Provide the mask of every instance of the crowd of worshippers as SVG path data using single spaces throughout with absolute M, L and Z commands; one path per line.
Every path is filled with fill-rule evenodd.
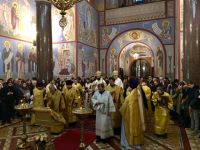
M 153 128 L 154 130 L 154 134 L 159 138 L 167 138 L 167 131 L 170 118 L 179 125 L 193 130 L 193 134 L 199 136 L 200 102 L 200 92 L 199 87 L 192 82 L 179 81 L 177 79 L 172 82 L 167 78 L 149 77 L 145 78 L 135 79 L 131 77 L 127 77 L 119 78 L 118 71 L 113 71 L 111 78 L 103 77 L 101 72 L 97 71 L 96 75 L 89 78 L 69 78 L 62 80 L 58 78 L 48 82 L 38 80 L 34 77 L 32 80 L 12 79 L 12 78 L 5 81 L 0 78 L 0 119 L 2 125 L 11 123 L 18 116 L 14 108 L 23 98 L 34 107 L 49 107 L 64 118 L 66 126 L 73 125 L 77 122 L 76 116 L 72 112 L 73 109 L 82 106 L 92 108 L 96 114 L 96 142 L 108 142 L 109 139 L 115 135 L 119 135 L 121 138 L 121 146 L 127 149 L 140 149 L 144 143 L 144 133 Z

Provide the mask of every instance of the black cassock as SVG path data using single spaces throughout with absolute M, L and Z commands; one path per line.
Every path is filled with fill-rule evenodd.
M 14 107 L 16 103 L 17 95 L 17 93 L 14 87 L 15 86 L 6 86 L 1 90 L 0 94 L 1 98 L 1 107 L 0 105 L 1 109 L 0 107 L 1 111 L 1 115 L 2 123 L 9 122 L 10 122 L 11 118 L 14 117 L 14 111 L 15 113 Z M 7 94 L 10 92 L 14 93 L 10 95 Z

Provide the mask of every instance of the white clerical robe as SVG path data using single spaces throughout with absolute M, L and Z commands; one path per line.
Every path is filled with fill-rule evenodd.
M 101 137 L 101 139 L 105 139 L 114 135 L 112 125 L 112 119 L 110 113 L 115 112 L 116 110 L 113 101 L 112 97 L 109 91 L 104 91 L 102 94 L 97 91 L 96 91 L 92 97 L 92 100 L 93 106 L 96 111 L 96 135 Z
M 122 88 L 123 90 L 123 84 L 122 80 L 118 77 L 115 81 L 115 84 Z

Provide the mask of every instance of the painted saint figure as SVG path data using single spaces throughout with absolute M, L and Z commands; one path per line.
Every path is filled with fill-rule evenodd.
M 171 40 L 171 28 L 170 21 L 168 20 L 163 20 L 162 23 L 162 30 L 161 37 L 168 40 Z
M 30 50 L 28 61 L 28 71 L 32 74 L 36 73 L 36 64 L 37 60 L 36 51 L 34 47 L 33 46 Z
M 82 58 L 81 64 L 82 68 L 82 76 L 85 76 L 86 70 L 86 65 L 84 51 L 85 51 L 83 47 L 81 52 Z
M 110 41 L 111 40 L 109 36 L 109 28 L 108 27 L 104 27 L 103 29 L 102 38 L 102 45 L 107 45 Z
M 11 14 L 11 22 L 13 30 L 16 30 L 16 28 L 19 22 L 19 18 L 17 13 L 18 9 L 17 11 L 18 6 L 19 5 L 15 2 L 12 3 Z
M 5 41 L 4 43 L 4 47 L 5 47 L 3 50 L 2 54 L 3 66 L 3 70 L 5 74 L 5 78 L 6 80 L 12 77 L 13 65 L 14 64 L 13 53 L 11 50 L 11 45 L 9 41 Z
M 58 50 L 58 65 L 59 63 L 60 70 L 64 69 L 64 64 L 63 51 L 65 48 L 63 44 Z
M 64 29 L 63 34 L 65 38 L 67 41 L 70 40 L 71 40 L 74 30 L 74 13 L 72 9 L 69 9 L 67 12 L 66 18 L 67 20 L 67 25 Z
M 157 48 L 157 53 L 156 57 L 157 61 L 157 71 L 158 69 L 157 74 L 158 72 L 157 76 L 162 76 L 163 74 L 163 58 L 164 60 L 163 54 L 161 50 L 161 48 L 159 45 Z
M 114 48 L 111 49 L 110 59 L 111 71 L 114 72 L 112 71 L 117 70 L 117 60 L 116 49 Z
M 17 75 L 18 78 L 24 79 L 25 71 L 25 62 L 24 49 L 24 45 L 20 43 L 21 44 L 18 44 L 17 48 L 18 48 L 16 56 L 16 61 Z
M 2 6 L 3 6 L 2 10 L 3 14 L 3 18 L 5 27 L 7 26 L 9 21 L 8 20 L 8 12 L 9 8 L 7 4 L 8 3 L 3 3 Z
M 71 58 L 70 54 L 70 50 L 67 46 L 67 48 L 65 48 L 65 44 L 64 46 L 63 44 L 59 51 L 58 59 L 59 63 L 61 69 L 59 73 L 61 75 L 70 75 L 74 73 L 75 69 L 75 65 L 72 63 L 70 58 Z

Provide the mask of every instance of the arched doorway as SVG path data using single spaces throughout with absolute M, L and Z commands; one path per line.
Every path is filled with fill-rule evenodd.
M 120 62 L 119 63 L 120 68 L 122 68 L 126 75 L 128 75 L 136 77 L 136 71 L 137 73 L 137 77 L 146 76 L 148 75 L 146 74 L 153 75 L 153 72 L 151 68 L 153 68 L 154 64 L 153 62 L 154 58 L 154 55 L 152 49 L 147 45 L 143 43 L 139 42 L 135 42 L 128 44 L 121 52 L 119 58 Z M 145 72 L 141 72 L 139 76 L 138 72 L 138 68 L 139 69 L 141 65 L 143 65 L 142 67 L 144 68 Z M 136 62 L 136 64 L 135 64 L 137 69 L 134 71 L 135 70 L 131 67 L 134 66 L 134 62 Z M 143 64 L 148 64 L 148 69 L 147 67 L 147 65 L 144 66 L 145 65 Z M 146 71 L 147 71 L 149 72 L 147 73 Z M 145 61 L 146 63 L 143 62 Z M 149 70 L 145 70 L 147 69 Z
M 143 77 L 147 77 L 151 75 L 152 75 L 152 69 L 149 63 L 146 59 L 138 59 L 134 61 L 130 67 L 130 76 L 132 76 L 138 78 Z
M 135 60 L 134 55 L 136 54 L 140 57 L 137 59 L 144 59 L 148 60 L 150 67 L 152 71 L 152 76 L 165 76 L 166 74 L 166 55 L 165 48 L 161 42 L 155 35 L 148 31 L 137 29 L 133 30 L 131 30 L 123 33 L 116 37 L 112 42 L 109 47 L 109 48 L 106 53 L 106 63 L 107 75 L 111 75 L 114 70 L 123 70 L 124 75 L 130 75 L 130 67 Z

